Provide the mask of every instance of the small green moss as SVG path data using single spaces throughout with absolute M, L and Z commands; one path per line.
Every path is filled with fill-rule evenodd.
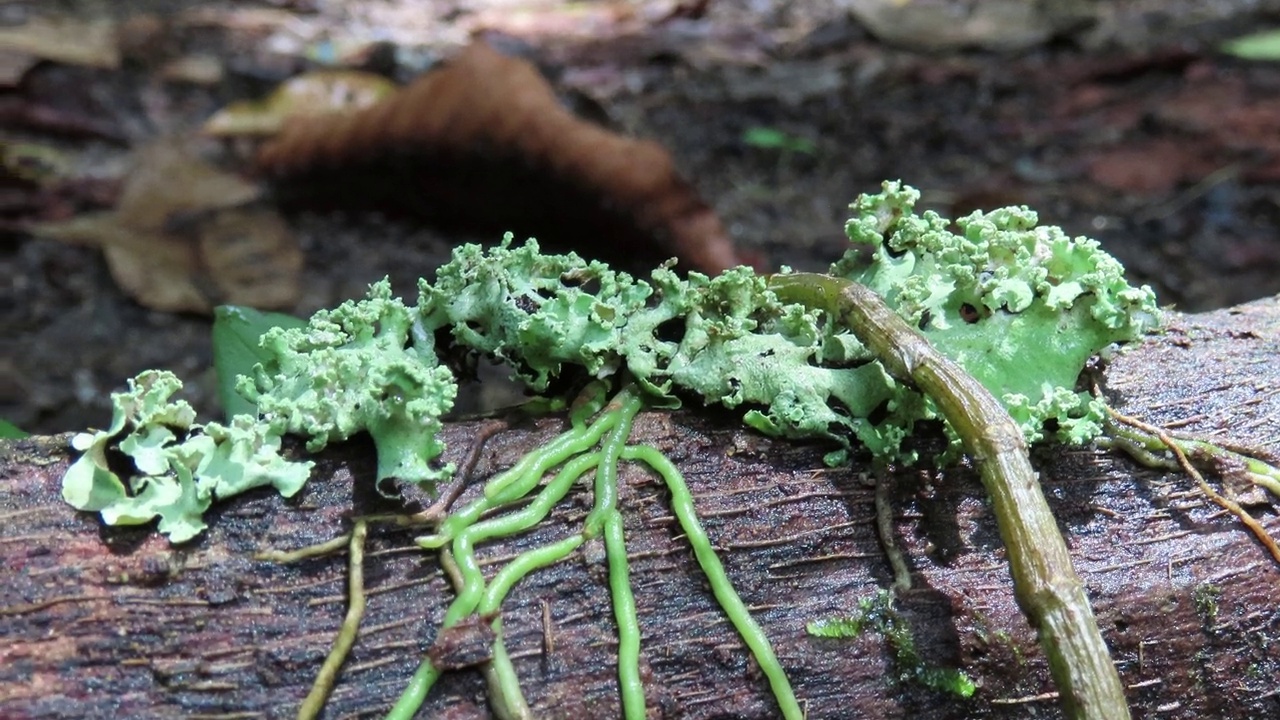
M 1008 647 L 1013 653 L 1015 660 L 1019 667 L 1026 665 L 1026 658 L 1020 647 L 1016 644 L 1008 631 L 1002 629 L 994 632 L 994 637 L 997 642 Z
M 1204 688 L 1208 685 L 1209 669 L 1212 664 L 1212 655 L 1209 649 L 1205 648 L 1201 648 L 1192 657 L 1192 667 L 1191 674 L 1196 692 L 1203 692 Z
M 885 589 L 874 595 L 859 600 L 857 615 L 814 620 L 808 623 L 805 628 L 810 635 L 826 638 L 848 638 L 858 636 L 868 628 L 884 636 L 891 650 L 899 681 L 903 683 L 914 682 L 936 691 L 947 692 L 965 698 L 971 697 L 977 686 L 968 675 L 958 669 L 940 668 L 926 664 L 917 650 L 910 627 L 894 607 L 892 593 Z
M 1212 631 L 1215 625 L 1219 609 L 1218 600 L 1222 592 L 1220 587 L 1209 583 L 1201 583 L 1194 588 L 1192 595 L 1193 603 L 1205 631 Z

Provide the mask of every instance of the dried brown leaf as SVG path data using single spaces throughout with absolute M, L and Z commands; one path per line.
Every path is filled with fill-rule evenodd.
M 61 223 L 42 223 L 31 228 L 38 237 L 101 247 L 115 282 L 141 304 L 158 310 L 209 313 L 218 304 L 235 304 L 274 309 L 290 305 L 298 298 L 302 253 L 284 222 L 272 209 L 256 203 L 259 188 L 211 166 L 177 144 L 164 142 L 142 149 L 115 212 L 83 215 Z
M 551 87 L 530 63 L 501 55 L 482 43 L 470 45 L 443 69 L 428 73 L 385 100 L 357 114 L 291 121 L 278 138 L 262 148 L 257 159 L 262 170 L 278 178 L 321 180 L 341 202 L 360 192 L 379 193 L 379 199 L 399 202 L 402 208 L 443 216 L 485 232 L 507 230 L 574 247 L 591 256 L 661 258 L 674 254 L 694 269 L 711 273 L 739 264 L 739 258 L 716 214 L 678 173 L 670 155 L 656 142 L 626 137 L 577 118 L 560 104 Z

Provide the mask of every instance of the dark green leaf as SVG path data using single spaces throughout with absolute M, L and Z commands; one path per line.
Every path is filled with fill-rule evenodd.
M 218 380 L 218 393 L 228 418 L 240 413 L 254 413 L 255 407 L 235 390 L 237 375 L 249 375 L 255 365 L 267 359 L 267 355 L 258 344 L 263 333 L 274 327 L 295 328 L 303 327 L 307 324 L 305 320 L 287 314 L 264 312 L 243 306 L 220 306 L 215 309 L 215 320 L 212 332 L 213 358 Z
M 12 423 L 4 419 L 0 419 L 0 439 L 20 439 L 28 437 L 30 434 L 22 430 Z

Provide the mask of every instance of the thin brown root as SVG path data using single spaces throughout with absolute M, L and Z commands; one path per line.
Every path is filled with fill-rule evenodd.
M 260 551 L 254 555 L 254 559 L 286 564 L 308 559 L 327 556 L 347 549 L 351 545 L 352 533 L 347 533 L 324 542 L 308 546 L 291 551 L 269 550 Z
M 1189 460 L 1180 443 L 1162 429 L 1129 416 L 1124 415 L 1108 407 L 1108 412 L 1114 420 L 1156 437 L 1173 453 L 1181 469 L 1191 477 L 1206 496 L 1219 506 L 1236 516 L 1254 535 L 1270 553 L 1278 564 L 1280 562 L 1280 548 L 1265 528 L 1236 502 L 1222 495 L 1212 488 Z M 1127 448 L 1126 444 L 1119 444 L 1120 447 Z
M 893 525 L 893 511 L 890 494 L 892 489 L 892 482 L 890 473 L 886 468 L 876 473 L 874 500 L 877 532 L 884 552 L 893 571 L 894 576 L 893 591 L 899 596 L 911 589 L 912 585 L 911 572 L 905 557 L 896 542 Z
M 364 547 L 367 534 L 367 522 L 357 519 L 349 536 L 348 591 L 349 599 L 348 610 L 329 654 L 316 677 L 311 690 L 299 709 L 297 716 L 298 720 L 311 720 L 318 717 L 334 687 L 338 672 L 355 642 L 366 605 L 363 576 Z

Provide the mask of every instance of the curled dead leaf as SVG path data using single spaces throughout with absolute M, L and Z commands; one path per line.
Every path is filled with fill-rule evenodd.
M 258 152 L 258 166 L 279 180 L 305 181 L 335 202 L 352 203 L 363 192 L 365 202 L 387 204 L 493 236 L 508 230 L 562 246 L 571 246 L 586 255 L 646 263 L 676 255 L 693 269 L 714 274 L 740 263 L 739 257 L 717 215 L 677 171 L 670 154 L 655 142 L 623 136 L 576 117 L 561 105 L 551 87 L 531 63 L 501 55 L 481 42 L 467 48 L 441 69 L 426 74 L 388 98 L 360 112 L 321 118 L 296 118 Z

